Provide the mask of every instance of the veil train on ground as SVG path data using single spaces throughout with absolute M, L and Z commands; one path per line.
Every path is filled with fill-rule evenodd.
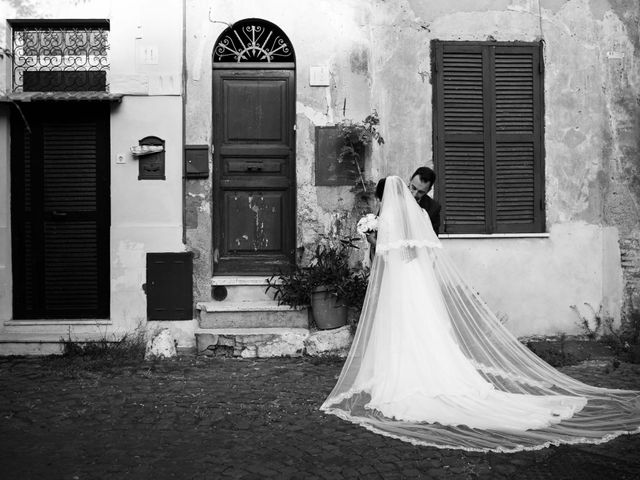
M 381 207 L 376 252 L 372 265 L 368 289 L 354 341 L 335 387 L 321 407 L 324 411 L 383 435 L 420 445 L 476 451 L 512 452 L 539 449 L 550 445 L 605 442 L 623 434 L 640 433 L 640 392 L 593 387 L 566 376 L 543 361 L 522 344 L 502 324 L 460 275 L 432 229 L 428 216 L 417 204 L 400 177 L 387 177 Z

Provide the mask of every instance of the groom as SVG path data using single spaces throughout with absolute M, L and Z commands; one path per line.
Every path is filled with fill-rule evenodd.
M 409 183 L 409 190 L 418 203 L 428 214 L 431 221 L 434 232 L 438 235 L 441 221 L 440 219 L 441 205 L 430 197 L 428 193 L 433 186 L 436 178 L 435 172 L 431 169 L 427 167 L 419 167 L 412 176 Z
M 411 193 L 418 203 L 427 213 L 431 221 L 433 230 L 437 236 L 439 234 L 441 205 L 436 201 L 427 195 L 433 186 L 436 178 L 435 172 L 431 169 L 427 167 L 419 167 L 411 177 L 408 187 Z M 371 245 L 369 254 L 371 262 L 373 259 L 378 235 L 374 232 L 366 235 L 367 242 Z M 384 189 L 384 178 L 377 185 L 376 196 L 380 201 Z

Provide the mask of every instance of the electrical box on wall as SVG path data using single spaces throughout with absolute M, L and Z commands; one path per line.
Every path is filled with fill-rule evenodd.
M 208 178 L 209 174 L 209 154 L 208 145 L 185 145 L 185 172 L 186 178 Z

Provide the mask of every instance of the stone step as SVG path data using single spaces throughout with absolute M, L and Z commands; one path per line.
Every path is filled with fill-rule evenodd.
M 4 332 L 0 337 L 0 356 L 21 355 L 55 355 L 63 353 L 64 343 L 69 338 L 68 333 L 64 332 L 57 333 L 23 332 Z M 115 336 L 113 341 L 110 336 L 106 336 L 102 333 L 74 333 L 71 338 L 72 341 L 79 343 L 101 342 L 105 341 L 110 342 L 116 342 Z
M 305 328 L 201 328 L 195 331 L 197 353 L 201 355 L 220 356 L 229 356 L 247 358 L 262 358 L 286 356 L 300 356 L 304 353 L 305 347 L 304 341 L 309 335 L 309 330 Z
M 197 353 L 201 355 L 214 356 L 227 356 L 249 358 L 263 358 L 283 356 L 298 356 L 302 355 L 317 356 L 335 356 L 346 357 L 353 338 L 348 325 L 332 330 L 310 331 L 306 329 L 284 328 L 243 328 L 197 329 L 195 333 Z
M 266 280 L 267 276 L 263 276 L 216 276 L 212 278 L 211 283 L 214 293 L 227 297 L 220 301 L 227 302 L 262 301 L 274 301 L 272 289 L 269 293 L 265 293 L 267 286 Z
M 256 301 L 230 302 L 225 300 L 220 302 L 214 301 L 197 303 L 196 308 L 198 312 L 199 327 L 205 328 L 308 328 L 309 320 L 308 308 L 299 308 L 293 309 L 286 305 L 279 306 L 275 301 Z

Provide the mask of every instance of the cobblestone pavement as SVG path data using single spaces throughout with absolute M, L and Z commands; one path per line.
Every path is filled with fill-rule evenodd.
M 183 357 L 175 360 L 140 363 L 98 370 L 70 366 L 63 358 L 13 358 L 0 358 L 0 478 L 8 480 L 39 479 L 215 479 L 219 478 L 336 479 L 412 479 L 416 478 L 505 479 L 640 479 L 640 435 L 625 436 L 599 446 L 565 446 L 515 454 L 473 453 L 416 446 L 380 436 L 317 410 L 332 388 L 343 361 L 302 358 L 247 360 L 219 358 Z M 565 372 L 591 384 L 640 390 L 640 365 L 621 364 L 616 370 L 600 365 L 584 365 L 565 368 Z

